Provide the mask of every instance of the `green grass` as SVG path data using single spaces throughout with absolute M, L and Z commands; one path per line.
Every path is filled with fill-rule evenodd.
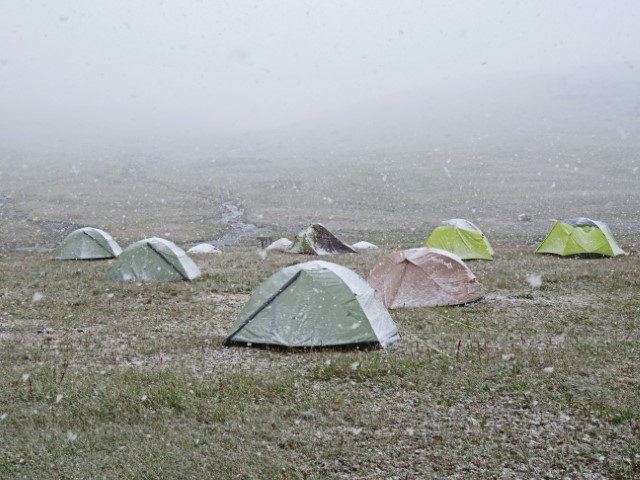
M 327 159 L 310 158 L 318 168 L 311 181 L 306 165 L 295 159 L 186 160 L 183 164 L 161 157 L 114 159 L 99 165 L 62 155 L 12 157 L 0 173 L 0 221 L 0 478 L 78 479 L 93 478 L 267 478 L 272 479 L 369 478 L 640 478 L 639 276 L 640 258 L 637 254 L 637 178 L 610 166 L 605 152 L 589 152 L 576 172 L 554 166 L 582 152 L 536 152 L 536 161 L 516 161 L 513 152 L 367 152 Z M 106 280 L 109 262 L 55 262 L 42 247 L 52 248 L 72 224 L 90 224 L 107 229 L 123 246 L 146 235 L 166 236 L 184 246 L 220 237 L 226 226 L 216 222 L 229 198 L 244 207 L 249 221 L 269 227 L 274 237 L 291 235 L 318 220 L 349 242 L 367 239 L 383 250 L 330 258 L 365 277 L 381 256 L 393 250 L 422 245 L 432 227 L 445 218 L 464 217 L 477 222 L 489 236 L 498 254 L 493 262 L 467 262 L 487 293 L 482 301 L 462 307 L 392 310 L 402 340 L 386 351 L 256 349 L 221 346 L 229 327 L 255 287 L 280 268 L 312 258 L 277 254 L 259 257 L 253 236 L 223 248 L 223 254 L 193 256 L 204 275 L 193 283 L 121 283 Z M 608 221 L 631 256 L 608 259 L 567 259 L 532 254 L 551 225 L 548 219 L 578 214 Z M 543 284 L 533 289 L 526 277 L 540 274 Z M 531 214 L 533 222 L 517 222 L 519 213 Z
M 271 273 L 302 258 L 274 254 L 261 261 L 251 247 L 237 247 L 222 255 L 196 257 L 204 277 L 192 283 L 120 283 L 105 281 L 108 262 L 53 262 L 43 253 L 3 253 L 0 259 L 5 274 L 0 281 L 0 373 L 4 381 L 0 393 L 0 478 L 390 478 L 530 476 L 601 476 L 626 479 L 638 474 L 640 399 L 637 315 L 640 308 L 635 277 L 640 257 L 577 261 L 536 256 L 524 247 L 502 248 L 496 261 L 470 264 L 487 291 L 487 299 L 465 307 L 393 310 L 403 340 L 387 351 L 314 350 L 300 351 L 222 347 L 224 335 L 252 289 Z M 364 275 L 384 252 L 333 258 Z M 543 273 L 543 288 L 531 289 L 513 267 Z M 34 303 L 35 292 L 44 296 Z

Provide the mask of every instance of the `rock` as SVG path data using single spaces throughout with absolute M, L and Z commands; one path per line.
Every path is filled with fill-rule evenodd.
M 188 249 L 187 253 L 193 253 L 197 254 L 202 253 L 207 253 L 220 254 L 221 252 L 218 248 L 210 244 L 205 243 L 201 243 Z

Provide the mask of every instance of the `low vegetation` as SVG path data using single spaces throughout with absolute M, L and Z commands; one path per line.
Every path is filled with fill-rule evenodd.
M 639 256 L 609 259 L 564 259 L 534 255 L 528 246 L 500 246 L 494 262 L 469 262 L 488 294 L 484 300 L 461 308 L 399 309 L 392 312 L 403 339 L 386 351 L 319 350 L 295 351 L 222 346 L 223 337 L 253 288 L 279 268 L 308 258 L 274 253 L 263 259 L 249 246 L 228 247 L 222 255 L 195 256 L 204 276 L 193 283 L 118 283 L 105 280 L 109 262 L 57 262 L 46 253 L 11 252 L 0 255 L 0 345 L 0 478 L 263 478 L 286 479 L 339 478 L 631 478 L 640 476 L 639 282 Z M 385 251 L 331 258 L 365 275 Z M 540 275 L 541 285 L 528 281 L 529 275 Z
M 226 158 L 223 154 L 183 160 L 125 155 L 101 163 L 76 160 L 96 155 L 0 154 L 0 323 L 0 478 L 78 479 L 95 478 L 258 478 L 289 479 L 556 478 L 613 479 L 640 478 L 640 301 L 637 148 L 625 146 L 562 151 L 529 150 L 393 152 L 369 150 L 320 158 Z M 106 280 L 109 262 L 52 261 L 49 252 L 73 227 L 89 225 L 105 229 L 123 246 L 147 236 L 162 236 L 186 247 L 227 234 L 225 201 L 244 208 L 243 221 L 267 228 L 266 236 L 291 236 L 312 222 L 321 222 L 346 242 L 369 240 L 383 249 L 328 258 L 366 276 L 382 255 L 396 249 L 420 246 L 438 221 L 461 216 L 477 223 L 489 237 L 498 254 L 493 262 L 467 262 L 487 292 L 484 300 L 462 307 L 393 310 L 402 339 L 387 350 L 287 350 L 222 346 L 227 330 L 255 287 L 280 268 L 311 258 L 256 251 L 255 235 L 240 236 L 219 255 L 193 255 L 204 275 L 192 283 L 120 283 Z M 532 254 L 555 219 L 580 215 L 606 221 L 631 255 L 623 257 L 566 259 Z

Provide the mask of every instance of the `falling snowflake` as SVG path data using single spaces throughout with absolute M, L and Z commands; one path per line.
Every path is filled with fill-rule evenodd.
M 542 284 L 542 279 L 541 275 L 536 274 L 532 274 L 526 277 L 526 279 L 529 285 L 533 288 L 539 288 Z

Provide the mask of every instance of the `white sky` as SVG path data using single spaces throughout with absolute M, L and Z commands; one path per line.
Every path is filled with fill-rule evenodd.
M 317 0 L 224 1 L 170 0 L 0 0 L 0 128 L 11 124 L 38 130 L 55 118 L 70 125 L 95 124 L 102 127 L 122 125 L 197 125 L 213 128 L 249 128 L 274 126 L 316 116 L 345 104 L 454 79 L 470 79 L 504 72 L 551 70 L 568 67 L 626 62 L 640 66 L 640 0 L 538 0 L 516 1 L 475 0 L 447 1 Z

